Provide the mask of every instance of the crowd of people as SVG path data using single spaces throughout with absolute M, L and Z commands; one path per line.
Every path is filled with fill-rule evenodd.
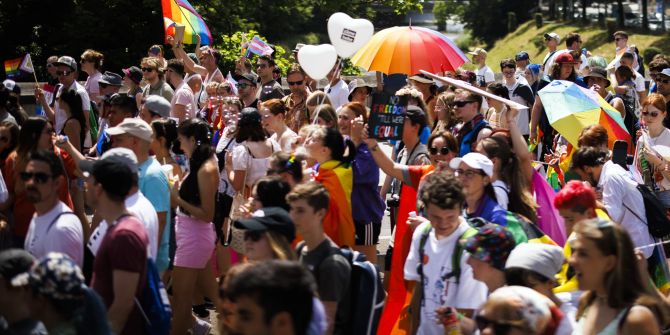
M 609 61 L 584 49 L 579 33 L 543 35 L 549 51 L 541 63 L 533 63 L 525 50 L 501 61 L 496 71 L 487 65 L 487 52 L 479 47 L 470 53 L 477 70 L 440 73 L 527 107 L 523 109 L 419 74 L 408 75 L 402 87 L 355 78 L 348 83 L 342 78 L 340 61 L 330 72 L 323 90 L 295 62 L 283 75 L 271 55 L 238 59 L 230 77 L 222 75 L 220 50 L 199 44 L 191 54 L 180 43 L 167 39 L 174 58 L 166 59 L 164 45 L 151 45 L 146 56 L 120 74 L 105 70 L 103 52 L 85 49 L 79 60 L 67 55 L 49 57 L 46 64 L 50 79 L 34 90 L 40 113 L 30 117 L 20 105 L 20 86 L 7 79 L 0 88 L 0 295 L 0 334 L 145 334 L 156 328 L 142 298 L 154 285 L 165 286 L 171 310 L 169 334 L 209 334 L 217 314 L 218 334 L 357 334 L 355 323 L 370 318 L 367 332 L 423 334 L 657 334 L 670 328 L 670 282 L 664 236 L 653 236 L 648 197 L 670 209 L 670 58 L 662 54 L 645 61 L 624 31 L 613 34 L 617 58 Z M 557 81 L 568 81 L 593 91 L 619 112 L 629 135 L 624 162 L 617 161 L 614 134 L 600 123 L 583 128 L 575 144 L 551 126 L 539 91 Z M 367 125 L 373 99 L 407 96 L 402 131 L 397 141 L 379 141 Z M 382 315 L 355 314 L 361 279 L 359 265 L 367 260 L 384 280 L 382 289 L 388 293 Z M 384 259 L 378 258 L 377 245 L 387 211 L 393 235 Z

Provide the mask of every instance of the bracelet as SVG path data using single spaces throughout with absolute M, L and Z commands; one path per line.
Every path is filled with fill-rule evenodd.
M 379 146 L 378 142 L 377 144 L 376 144 L 372 147 L 369 149 L 372 151 L 377 151 L 377 150 Z

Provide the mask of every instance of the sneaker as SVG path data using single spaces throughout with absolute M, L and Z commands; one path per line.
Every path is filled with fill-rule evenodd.
M 205 321 L 198 318 L 196 318 L 192 330 L 192 334 L 195 335 L 209 335 L 210 333 L 211 328 L 211 324 Z
M 205 319 L 209 317 L 210 313 L 208 309 L 206 304 L 201 304 L 199 305 L 194 305 L 193 304 L 192 309 L 195 315 L 199 318 Z

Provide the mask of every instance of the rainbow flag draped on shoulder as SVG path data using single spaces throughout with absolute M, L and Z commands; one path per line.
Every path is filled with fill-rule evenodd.
M 353 220 L 351 205 L 351 195 L 353 184 L 353 172 L 350 165 L 335 160 L 331 160 L 324 163 L 319 166 L 317 175 L 314 178 L 315 181 L 322 183 L 328 191 L 330 196 L 329 205 L 329 209 L 323 222 L 324 232 L 339 246 L 348 246 L 353 247 L 355 244 L 355 230 Z

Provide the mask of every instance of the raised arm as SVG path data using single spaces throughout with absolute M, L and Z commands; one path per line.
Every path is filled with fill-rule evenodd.
M 363 142 L 366 143 L 375 162 L 379 167 L 387 176 L 401 180 L 403 180 L 403 172 L 402 165 L 396 163 L 391 160 L 379 147 L 379 143 L 373 138 L 369 138 L 368 134 L 367 127 L 363 130 L 362 137 Z
M 529 185 L 532 185 L 533 170 L 532 165 L 532 156 L 528 149 L 528 146 L 526 141 L 518 128 L 516 120 L 519 113 L 518 109 L 507 108 L 502 113 L 502 120 L 507 123 L 507 128 L 509 129 L 512 142 L 513 151 L 517 157 L 524 176 L 526 176 Z
M 184 63 L 186 70 L 192 72 L 200 74 L 203 78 L 206 77 L 208 72 L 207 69 L 195 63 L 188 55 L 183 48 L 180 42 L 178 45 L 172 36 L 168 36 L 168 42 L 172 45 L 172 49 L 175 55 L 175 57 L 181 59 Z

